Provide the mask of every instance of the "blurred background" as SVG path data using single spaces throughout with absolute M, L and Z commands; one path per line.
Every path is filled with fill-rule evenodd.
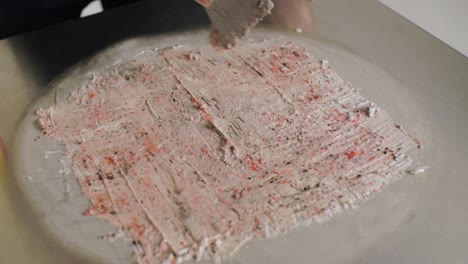
M 384 4 L 441 40 L 453 48 L 457 50 L 468 57 L 468 1 L 464 0 L 413 0 L 409 1 L 405 0 L 379 0 Z M 81 13 L 81 17 L 87 16 L 102 12 L 103 8 L 100 0 L 95 0 L 88 5 Z

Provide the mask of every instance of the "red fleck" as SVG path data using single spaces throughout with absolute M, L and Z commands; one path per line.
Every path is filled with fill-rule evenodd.
M 351 151 L 347 153 L 346 154 L 348 158 L 348 159 L 352 159 L 356 157 L 357 156 L 357 152 L 353 150 L 354 151 Z
M 260 221 L 258 218 L 255 218 L 255 223 L 256 225 L 260 225 L 261 222 Z
M 88 96 L 89 99 L 91 99 L 96 95 L 93 93 L 89 93 Z
M 106 162 L 107 163 L 110 165 L 113 165 L 114 164 L 114 160 L 110 157 L 105 157 L 104 159 Z
M 200 109 L 202 109 L 202 107 L 200 103 L 195 99 L 196 98 L 192 96 L 191 99 L 191 101 L 194 105 L 195 106 L 199 108 Z
M 138 236 L 142 236 L 143 234 L 143 230 L 141 226 L 142 225 L 140 225 L 136 223 L 135 222 L 133 226 L 135 230 L 136 231 Z
M 92 184 L 93 178 L 92 180 L 91 176 L 86 176 L 82 182 L 82 185 L 89 186 Z
M 134 229 L 138 236 L 140 237 L 142 236 L 144 232 L 144 228 L 138 223 L 138 219 L 134 217 L 132 217 L 132 221 L 130 227 Z
M 116 203 L 120 205 L 121 206 L 125 206 L 130 204 L 128 202 L 125 198 L 121 197 L 116 199 Z
M 251 171 L 257 171 L 257 165 L 256 167 L 255 163 L 252 162 L 250 166 Z
M 159 149 L 153 144 L 147 144 L 145 147 L 145 149 L 149 152 L 153 153 L 154 154 L 159 152 Z
M 209 151 L 207 147 L 202 147 L 201 149 L 202 153 L 206 155 L 209 159 L 212 159 L 213 157 Z
M 248 154 L 246 162 L 249 167 L 250 170 L 253 171 L 258 171 L 258 167 L 257 164 L 256 164 L 254 159 L 249 155 Z M 258 164 L 260 164 L 264 161 L 259 162 L 259 160 L 257 160 Z M 245 178 L 245 175 L 241 175 L 244 176 Z
M 143 184 L 144 182 L 145 187 L 149 188 L 153 185 L 151 179 L 146 177 L 146 178 L 143 179 Z
M 143 145 L 144 147 L 146 152 L 151 155 L 154 156 L 154 154 L 158 153 L 162 150 L 161 149 L 157 147 L 155 143 L 152 139 L 151 137 L 147 136 L 144 138 Z M 148 133 L 139 133 L 142 135 L 148 135 Z
M 211 115 L 206 113 L 203 117 L 204 121 L 212 123 L 212 116 Z

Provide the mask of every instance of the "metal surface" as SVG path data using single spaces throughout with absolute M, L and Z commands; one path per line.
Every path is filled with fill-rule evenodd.
M 97 238 L 111 232 L 116 232 L 116 227 L 96 218 L 87 217 L 82 214 L 89 206 L 87 199 L 81 194 L 78 183 L 70 171 L 70 160 L 66 158 L 63 146 L 42 135 L 36 123 L 36 111 L 66 100 L 71 92 L 78 89 L 98 71 L 113 71 L 111 65 L 139 57 L 149 56 L 156 48 L 160 50 L 177 45 L 200 47 L 204 56 L 216 56 L 219 51 L 207 48 L 209 30 L 192 30 L 187 32 L 132 39 L 117 44 L 76 65 L 54 81 L 49 92 L 31 105 L 24 118 L 16 129 L 15 138 L 10 154 L 10 162 L 21 193 L 35 211 L 45 230 L 61 244 L 77 255 L 88 257 L 91 261 L 100 260 L 107 263 L 129 263 L 131 259 L 131 240 L 119 239 L 112 243 Z M 288 243 L 281 244 L 279 239 L 250 243 L 249 250 L 245 249 L 227 262 L 252 263 L 259 255 L 272 264 L 288 262 L 282 251 L 288 252 L 299 251 L 293 262 L 308 264 L 309 247 L 314 248 L 314 259 L 320 263 L 336 263 L 341 261 L 346 252 L 355 257 L 365 253 L 368 245 L 377 244 L 395 230 L 399 228 L 420 203 L 418 195 L 423 187 L 410 184 L 402 184 L 398 187 L 389 189 L 373 203 L 365 206 L 361 210 L 344 214 L 326 226 L 320 225 L 313 225 L 300 233 L 292 232 L 283 237 Z M 430 141 L 429 129 L 426 115 L 413 102 L 416 95 L 410 92 L 381 68 L 333 42 L 299 34 L 257 27 L 243 42 L 280 38 L 284 41 L 291 40 L 304 47 L 318 58 L 327 58 L 333 67 L 345 79 L 361 89 L 363 93 L 385 106 L 396 120 L 418 137 Z M 331 257 L 326 253 L 321 252 L 320 247 L 341 249 L 342 253 Z M 350 249 L 358 234 L 367 236 L 361 238 L 361 247 Z M 314 242 L 309 239 L 315 236 L 328 237 Z M 153 109 L 156 113 L 161 110 L 156 104 Z M 399 212 L 387 214 L 397 208 Z M 307 246 L 301 250 L 298 244 Z M 342 230 L 339 234 L 335 230 Z M 313 244 L 320 242 L 320 246 Z
M 356 228 L 355 243 L 345 247 L 321 247 L 321 241 L 332 232 L 339 237 L 340 232 L 350 231 L 329 228 L 339 222 L 347 219 L 342 217 L 328 224 L 311 228 L 322 232 L 316 234 L 305 229 L 294 235 L 308 234 L 294 251 L 281 252 L 283 256 L 300 258 L 305 263 L 306 258 L 315 258 L 310 252 L 319 252 L 322 259 L 330 263 L 464 263 L 468 257 L 468 213 L 465 203 L 468 198 L 468 167 L 464 162 L 467 147 L 466 133 L 467 129 L 468 59 L 374 1 L 368 0 L 345 1 L 335 0 L 314 1 L 314 10 L 316 21 L 316 37 L 340 45 L 342 49 L 359 55 L 385 71 L 398 82 L 425 118 L 411 121 L 416 129 L 420 127 L 430 131 L 413 131 L 420 135 L 425 135 L 426 146 L 423 159 L 430 162 L 431 170 L 426 176 L 401 181 L 384 194 L 394 190 L 419 191 L 407 194 L 416 196 L 417 206 L 405 219 L 401 225 L 376 243 L 364 245 L 360 236 L 370 235 Z M 79 21 L 74 21 L 16 38 L 0 42 L 0 96 L 3 100 L 0 111 L 0 134 L 8 148 L 15 131 L 15 125 L 33 99 L 47 92 L 44 88 L 54 78 L 68 67 L 108 45 L 132 36 L 178 30 L 207 23 L 202 9 L 184 7 L 180 2 L 160 16 L 155 15 L 162 4 L 144 2 Z M 0 182 L 0 263 L 62 263 L 70 258 L 57 244 L 46 237 L 39 227 L 25 204 L 21 202 L 17 187 L 10 181 L 11 177 L 1 177 Z M 252 256 L 243 259 L 266 264 L 274 254 Z M 286 237 L 273 242 L 272 249 L 280 249 L 289 242 Z M 388 101 L 378 102 L 384 107 L 406 103 L 393 100 L 390 96 Z M 366 208 L 362 208 L 352 214 L 365 214 Z M 368 208 L 377 205 L 379 201 L 370 201 Z M 385 216 L 381 216 L 381 222 L 385 223 Z M 308 249 L 307 244 L 314 246 Z M 75 262 L 81 261 L 76 257 Z

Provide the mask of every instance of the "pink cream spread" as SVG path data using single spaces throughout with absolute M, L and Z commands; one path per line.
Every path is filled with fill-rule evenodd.
M 86 215 L 103 219 L 122 229 L 133 242 L 136 263 L 173 263 L 190 259 L 219 261 L 235 252 L 242 244 L 253 238 L 272 237 L 304 224 L 326 220 L 336 213 L 359 204 L 399 178 L 412 163 L 408 153 L 419 144 L 390 119 L 389 115 L 362 96 L 348 83 L 343 81 L 330 67 L 326 61 L 319 61 L 294 43 L 281 41 L 264 41 L 224 51 L 216 58 L 203 54 L 196 48 L 184 46 L 151 53 L 129 62 L 117 65 L 112 71 L 101 72 L 70 96 L 68 100 L 37 112 L 40 124 L 46 134 L 63 143 L 72 159 L 72 169 L 90 203 Z

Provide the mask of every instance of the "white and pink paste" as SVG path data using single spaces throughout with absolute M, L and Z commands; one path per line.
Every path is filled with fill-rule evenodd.
M 419 143 L 392 121 L 387 113 L 362 96 L 348 83 L 342 80 L 328 64 L 315 58 L 294 43 L 281 41 L 264 41 L 227 50 L 213 58 L 192 47 L 186 46 L 149 53 L 135 60 L 117 65 L 113 70 L 99 73 L 80 89 L 72 93 L 68 100 L 36 112 L 45 134 L 64 144 L 72 162 L 72 170 L 90 204 L 84 214 L 103 219 L 124 230 L 126 236 L 132 240 L 136 263 L 173 263 L 190 259 L 206 259 L 218 261 L 230 255 L 250 239 L 276 236 L 298 226 L 325 220 L 344 209 L 356 206 L 399 178 L 412 164 L 409 154 Z

